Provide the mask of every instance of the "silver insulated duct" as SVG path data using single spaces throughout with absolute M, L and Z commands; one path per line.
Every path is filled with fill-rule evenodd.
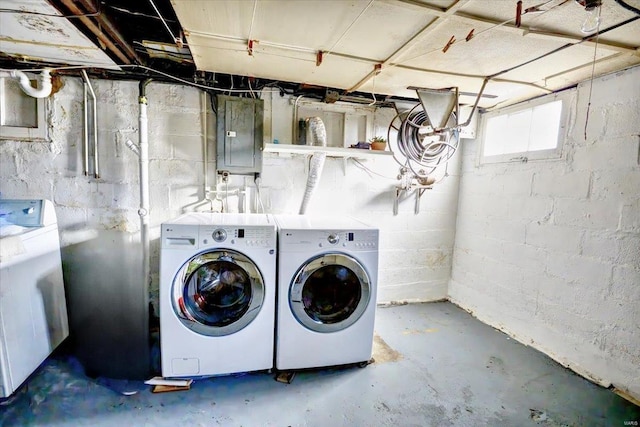
M 301 215 L 305 215 L 308 204 L 319 182 L 326 156 L 326 153 L 318 151 L 313 154 L 310 161 L 310 167 L 305 191 L 299 213 Z M 325 126 L 321 118 L 317 117 L 311 117 L 306 119 L 307 124 L 306 129 L 306 137 L 307 145 L 326 147 L 327 143 L 326 130 Z

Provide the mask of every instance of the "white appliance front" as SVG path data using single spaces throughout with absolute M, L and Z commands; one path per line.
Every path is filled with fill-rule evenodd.
M 10 397 L 69 334 L 68 321 L 57 222 L 53 203 L 47 200 L 0 200 L 0 398 Z
M 279 234 L 278 251 L 278 288 L 276 350 L 275 364 L 278 370 L 290 370 L 368 362 L 371 358 L 375 318 L 378 262 L 378 230 L 351 218 L 339 218 L 275 215 Z
M 276 228 L 272 217 L 263 214 L 190 213 L 162 225 L 161 234 L 160 289 L 160 331 L 162 376 L 167 377 L 188 377 L 209 376 L 272 369 L 273 361 L 276 279 Z

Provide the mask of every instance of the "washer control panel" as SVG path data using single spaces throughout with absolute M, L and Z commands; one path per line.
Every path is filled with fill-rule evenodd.
M 249 226 L 244 227 L 224 226 L 203 226 L 201 225 L 199 229 L 199 243 L 201 247 L 217 246 L 223 243 L 226 246 L 249 247 L 273 247 L 275 244 L 275 227 Z
M 44 220 L 45 200 L 0 200 L 0 225 L 5 224 L 13 224 L 26 227 L 37 227 L 46 225 Z

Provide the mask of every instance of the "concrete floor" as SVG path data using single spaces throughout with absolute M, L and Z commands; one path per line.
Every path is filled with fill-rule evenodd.
M 0 426 L 212 426 L 486 426 L 613 426 L 636 425 L 640 418 L 640 408 L 609 391 L 593 384 L 565 369 L 544 355 L 483 324 L 450 303 L 429 303 L 377 308 L 375 363 L 365 368 L 329 369 L 297 373 L 291 384 L 277 383 L 273 374 L 261 373 L 197 380 L 189 391 L 153 394 L 149 387 L 137 382 L 126 383 L 127 388 L 140 390 L 136 395 L 124 396 L 114 391 L 123 384 L 87 378 L 74 358 L 61 354 L 49 359 L 20 392 L 12 405 L 0 406 Z

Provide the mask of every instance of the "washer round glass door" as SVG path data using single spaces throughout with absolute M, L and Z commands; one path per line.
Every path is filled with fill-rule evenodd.
M 172 286 L 172 302 L 174 310 L 181 322 L 196 333 L 209 336 L 222 336 L 234 333 L 244 328 L 257 316 L 264 300 L 264 282 L 263 277 L 256 265 L 247 256 L 232 250 L 215 250 L 198 254 L 189 259 L 180 269 L 174 279 Z
M 339 253 L 327 253 L 311 259 L 304 264 L 296 273 L 290 287 L 289 294 L 289 301 L 293 314 L 300 323 L 309 329 L 319 332 L 332 332 L 348 328 L 360 318 L 367 308 L 370 298 L 370 279 L 362 265 L 355 259 L 347 255 Z

